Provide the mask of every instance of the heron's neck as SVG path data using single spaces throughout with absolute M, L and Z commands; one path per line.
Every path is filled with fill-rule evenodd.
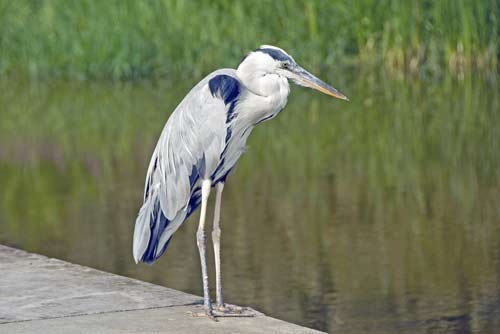
M 237 70 L 237 75 L 242 82 L 246 87 L 250 91 L 255 94 L 263 97 L 267 97 L 274 94 L 279 94 L 284 92 L 282 91 L 289 91 L 289 85 L 287 79 L 276 74 L 267 73 L 263 71 L 257 70 L 249 70 L 244 66 L 240 66 Z
M 252 107 L 248 110 L 251 115 L 247 115 L 256 122 L 262 119 L 277 113 L 285 107 L 290 90 L 288 80 L 285 78 L 276 74 L 271 74 L 259 71 L 246 71 L 241 65 L 237 71 L 237 75 L 246 88 L 250 93 L 247 97 L 249 103 Z

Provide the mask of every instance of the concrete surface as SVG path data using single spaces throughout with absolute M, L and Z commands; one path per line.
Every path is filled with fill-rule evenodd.
M 191 311 L 202 311 L 202 298 L 160 286 L 112 274 L 0 245 L 0 334 L 17 333 L 199 333 L 321 333 L 316 331 L 269 317 L 257 312 L 254 318 L 219 318 L 218 323 L 206 318 L 196 318 L 187 314 Z

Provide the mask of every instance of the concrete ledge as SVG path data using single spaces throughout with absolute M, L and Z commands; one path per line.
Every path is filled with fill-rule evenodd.
M 221 318 L 218 323 L 205 318 L 196 318 L 189 316 L 187 312 L 201 310 L 201 297 L 196 296 L 160 286 L 112 274 L 0 245 L 0 333 L 197 333 L 320 333 L 320 332 L 269 317 L 257 312 L 257 316 L 250 318 Z

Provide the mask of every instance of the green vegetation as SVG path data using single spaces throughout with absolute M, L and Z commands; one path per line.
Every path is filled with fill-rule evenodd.
M 35 77 L 59 76 L 75 78 L 123 78 L 162 77 L 180 73 L 199 75 L 217 67 L 236 65 L 244 53 L 264 43 L 278 45 L 290 51 L 296 58 L 309 67 L 342 66 L 353 63 L 385 68 L 391 72 L 439 75 L 444 72 L 464 73 L 476 70 L 497 73 L 500 48 L 500 2 L 496 0 L 469 0 L 407 1 L 394 0 L 326 1 L 210 1 L 60 0 L 0 0 L 0 73 L 27 75 Z

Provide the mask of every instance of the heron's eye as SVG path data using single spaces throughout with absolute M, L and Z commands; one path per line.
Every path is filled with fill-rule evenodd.
M 286 63 L 282 63 L 282 68 L 285 69 L 289 69 L 289 64 L 285 62 Z

